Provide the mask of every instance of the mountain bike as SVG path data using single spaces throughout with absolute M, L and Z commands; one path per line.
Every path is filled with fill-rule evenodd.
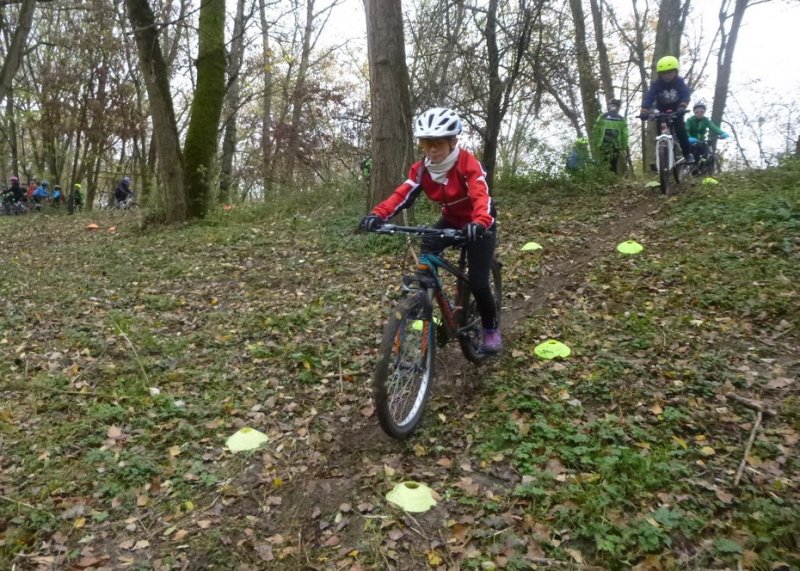
M 650 114 L 647 119 L 656 121 L 660 133 L 656 136 L 655 155 L 655 168 L 659 175 L 661 193 L 669 196 L 676 193 L 676 186 L 681 183 L 686 173 L 687 166 L 674 132 L 674 121 L 681 120 L 686 110 Z M 676 159 L 676 155 L 681 157 Z
M 373 396 L 376 412 L 382 429 L 393 438 L 406 438 L 415 430 L 421 420 L 430 391 L 435 369 L 435 355 L 437 343 L 443 347 L 448 341 L 457 339 L 463 354 L 471 363 L 482 364 L 494 355 L 481 352 L 482 332 L 481 318 L 467 277 L 467 238 L 461 230 L 401 226 L 385 224 L 373 232 L 384 234 L 444 238 L 460 250 L 457 265 L 447 260 L 441 252 L 424 253 L 420 255 L 416 273 L 403 276 L 401 297 L 384 328 L 373 378 Z M 500 262 L 496 258 L 491 261 L 490 285 L 497 310 L 499 324 L 502 294 Z M 451 299 L 439 273 L 440 269 L 455 278 L 455 290 Z M 434 315 L 434 303 L 438 309 L 438 315 Z
M 5 198 L 2 202 L 2 213 L 6 215 L 21 215 L 27 213 L 27 208 L 25 204 L 21 201 L 17 201 L 9 198 Z

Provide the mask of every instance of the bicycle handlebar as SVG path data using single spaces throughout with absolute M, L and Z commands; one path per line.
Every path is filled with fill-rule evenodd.
M 670 119 L 678 118 L 688 113 L 688 109 L 680 109 L 675 111 L 650 113 L 645 117 L 638 115 L 643 120 Z
M 403 226 L 391 224 L 384 224 L 372 232 L 383 234 L 401 234 L 412 235 L 420 237 L 432 237 L 452 239 L 458 241 L 466 241 L 466 236 L 464 232 L 460 230 L 449 228 L 440 229 L 421 226 L 420 227 L 408 226 Z

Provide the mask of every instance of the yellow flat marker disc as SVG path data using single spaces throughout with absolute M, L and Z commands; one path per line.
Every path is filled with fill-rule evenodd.
M 617 251 L 624 254 L 637 254 L 643 251 L 644 247 L 640 244 L 633 240 L 629 240 L 619 244 L 617 247 Z
M 409 512 L 419 513 L 427 511 L 437 503 L 433 496 L 431 488 L 421 483 L 408 481 L 397 484 L 391 491 L 386 494 L 386 499 L 390 502 Z
M 528 242 L 522 246 L 521 250 L 524 251 L 532 251 L 544 249 L 541 245 L 536 242 Z
M 556 340 L 551 339 L 540 344 L 534 348 L 534 353 L 544 359 L 552 359 L 557 357 L 566 358 L 571 354 L 571 349 L 566 345 Z
M 243 427 L 227 439 L 226 446 L 233 452 L 252 450 L 257 448 L 268 441 L 267 435 L 257 430 L 247 427 Z
M 416 330 L 417 331 L 421 331 L 423 327 L 423 320 L 414 320 L 411 325 L 412 329 Z M 441 320 L 438 317 L 434 316 L 433 319 L 434 324 L 439 325 L 441 324 Z

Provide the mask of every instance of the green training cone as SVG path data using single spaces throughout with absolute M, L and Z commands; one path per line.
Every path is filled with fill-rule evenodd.
M 718 181 L 712 177 L 707 177 L 703 179 L 702 184 L 705 185 L 718 185 L 720 181 Z
M 566 345 L 556 340 L 551 339 L 538 345 L 534 349 L 534 353 L 544 359 L 552 359 L 557 357 L 566 358 L 571 354 L 571 349 Z
M 642 245 L 633 240 L 629 240 L 618 244 L 617 249 L 620 253 L 627 254 L 635 254 L 639 253 L 644 249 Z
M 431 488 L 421 483 L 408 481 L 397 484 L 390 492 L 386 494 L 386 499 L 390 502 L 409 512 L 419 513 L 427 511 L 436 504 Z
M 524 251 L 531 251 L 540 250 L 544 248 L 539 244 L 535 242 L 528 242 L 522 246 L 521 250 Z

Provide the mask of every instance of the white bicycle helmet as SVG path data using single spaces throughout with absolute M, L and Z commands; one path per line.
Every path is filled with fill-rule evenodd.
M 457 113 L 450 109 L 438 107 L 430 109 L 419 115 L 415 122 L 414 136 L 417 138 L 440 138 L 456 136 L 462 132 L 462 123 Z

